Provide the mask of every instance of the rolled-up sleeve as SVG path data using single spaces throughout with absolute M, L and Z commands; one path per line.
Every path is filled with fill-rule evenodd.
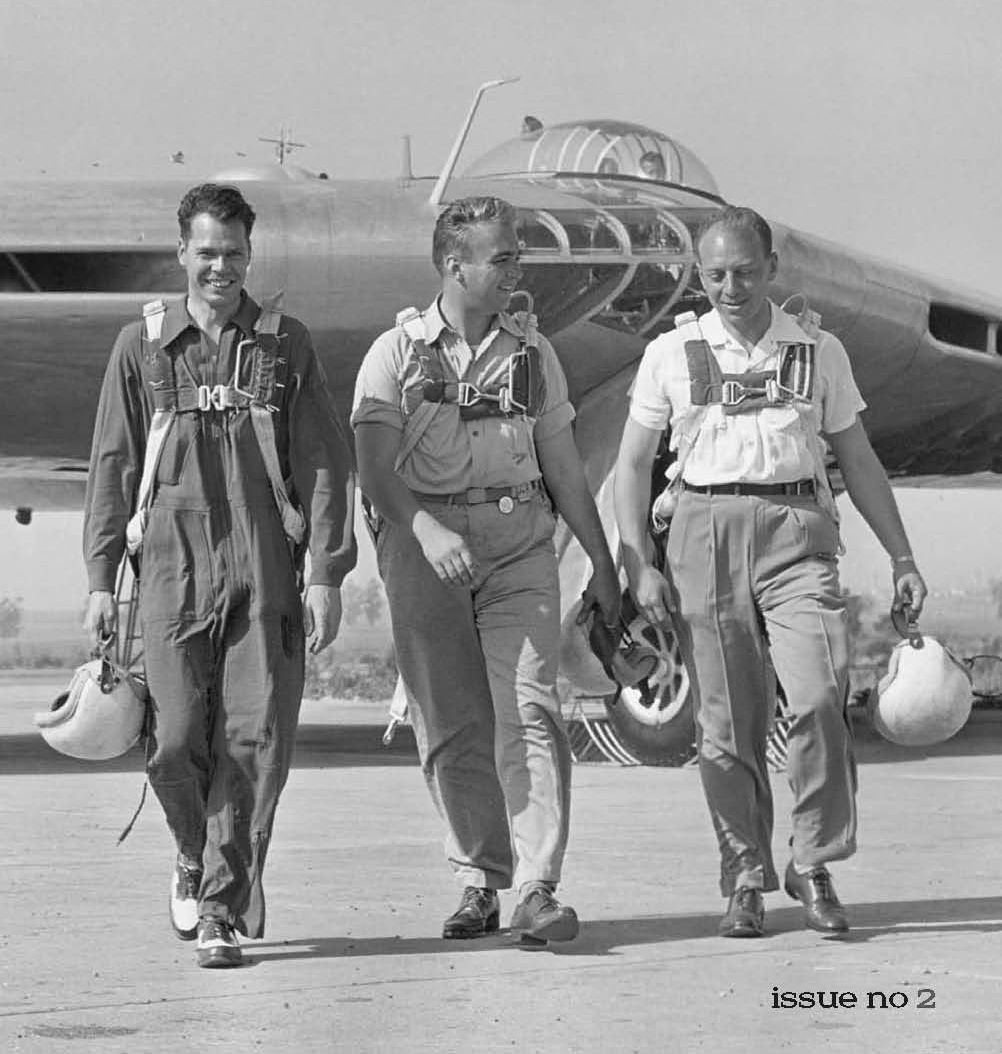
M 857 414 L 867 407 L 859 391 L 853 376 L 849 359 L 844 347 L 839 339 L 825 332 L 823 342 L 818 348 L 819 368 L 823 380 L 822 401 L 822 428 L 826 433 L 833 434 L 845 430 L 854 424 Z
M 400 376 L 403 352 L 398 332 L 393 330 L 381 335 L 373 344 L 364 358 L 356 379 L 352 408 L 351 421 L 352 429 L 361 423 L 375 423 L 389 425 L 403 432 L 404 419 L 401 407 L 401 385 Z
M 665 347 L 661 342 L 664 338 L 659 338 L 648 345 L 641 360 L 632 388 L 629 415 L 637 423 L 652 430 L 663 431 L 667 426 L 672 410 L 670 401 L 665 390 L 662 375 L 665 357 Z
M 550 342 L 540 335 L 538 344 L 541 368 L 545 384 L 545 397 L 533 430 L 534 439 L 542 440 L 559 432 L 575 419 L 575 410 L 569 400 L 567 381 L 562 367 Z
M 357 551 L 354 527 L 355 474 L 352 453 L 328 390 L 323 370 L 306 329 L 300 328 L 297 342 L 304 360 L 299 389 L 291 408 L 289 453 L 295 490 L 309 524 L 310 584 L 338 586 L 356 563 Z

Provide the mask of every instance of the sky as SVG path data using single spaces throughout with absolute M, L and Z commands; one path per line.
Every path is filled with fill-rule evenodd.
M 772 219 L 975 289 L 1001 294 L 995 251 L 1002 225 L 1000 109 L 1002 5 L 993 0 L 767 0 L 633 1 L 622 5 L 563 0 L 405 4 L 397 0 L 240 0 L 204 4 L 186 0 L 52 0 L 32 5 L 0 0 L 0 178 L 176 178 L 192 183 L 243 162 L 267 162 L 272 148 L 257 139 L 285 128 L 306 145 L 292 159 L 336 178 L 395 177 L 400 171 L 402 135 L 411 135 L 415 173 L 437 174 L 480 82 L 515 75 L 521 80 L 486 94 L 459 167 L 517 132 L 525 113 L 547 122 L 602 116 L 646 124 L 679 139 L 705 162 L 729 201 L 753 205 Z M 931 577 L 977 582 L 990 574 L 1001 521 L 999 492 L 900 492 L 907 524 L 927 540 Z M 51 603 L 78 583 L 79 517 L 39 514 L 30 529 L 0 522 L 0 596 L 16 593 L 32 607 L 77 606 Z M 861 543 L 848 574 L 868 567 Z M 169 160 L 183 150 L 184 166 Z

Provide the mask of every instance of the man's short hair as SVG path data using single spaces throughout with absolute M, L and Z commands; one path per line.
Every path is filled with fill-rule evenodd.
M 700 242 L 707 233 L 718 226 L 730 231 L 753 231 L 759 240 L 767 257 L 773 253 L 773 239 L 771 227 L 765 219 L 753 209 L 746 207 L 726 206 L 723 210 L 706 218 L 698 228 L 694 244 L 698 255 Z
M 463 258 L 469 228 L 478 224 L 497 222 L 516 226 L 516 211 L 510 203 L 498 197 L 483 196 L 458 199 L 445 208 L 436 221 L 433 237 L 432 260 L 438 272 L 442 275 L 446 258 L 453 254 Z
M 182 241 L 187 242 L 190 236 L 192 219 L 198 214 L 205 213 L 222 223 L 228 223 L 239 219 L 249 240 L 257 216 L 238 188 L 233 186 L 213 183 L 204 183 L 191 188 L 182 198 L 177 214 Z

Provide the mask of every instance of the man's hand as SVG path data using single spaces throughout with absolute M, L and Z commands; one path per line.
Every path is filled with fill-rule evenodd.
M 609 564 L 594 571 L 587 585 L 582 598 L 581 611 L 576 621 L 582 625 L 588 619 L 588 614 L 593 607 L 598 606 L 605 624 L 611 627 L 618 627 L 621 613 L 621 593 L 618 576 L 613 565 Z
M 107 591 L 97 590 L 89 594 L 87 605 L 83 620 L 83 627 L 92 637 L 96 646 L 101 643 L 102 638 L 115 632 L 117 621 L 117 607 L 113 594 Z
M 446 527 L 424 510 L 419 510 L 413 518 L 412 529 L 425 557 L 441 580 L 454 585 L 470 585 L 476 576 L 477 566 L 464 537 Z
M 334 641 L 339 630 L 342 614 L 342 606 L 340 588 L 335 586 L 313 584 L 308 587 L 303 601 L 304 627 L 307 637 L 307 645 L 311 653 L 317 654 Z
M 916 622 L 921 613 L 927 594 L 927 588 L 923 578 L 914 566 L 906 566 L 896 570 L 894 578 L 894 598 L 892 604 L 892 611 L 904 611 L 909 622 Z
M 640 566 L 630 584 L 630 590 L 640 615 L 653 625 L 668 628 L 671 623 L 670 614 L 676 610 L 670 584 L 662 574 L 652 564 L 646 563 Z

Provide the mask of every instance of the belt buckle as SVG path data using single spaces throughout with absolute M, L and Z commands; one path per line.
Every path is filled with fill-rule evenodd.
M 499 512 L 504 515 L 509 515 L 514 509 L 515 503 L 513 498 L 509 495 L 504 495 L 498 500 L 497 505 Z

